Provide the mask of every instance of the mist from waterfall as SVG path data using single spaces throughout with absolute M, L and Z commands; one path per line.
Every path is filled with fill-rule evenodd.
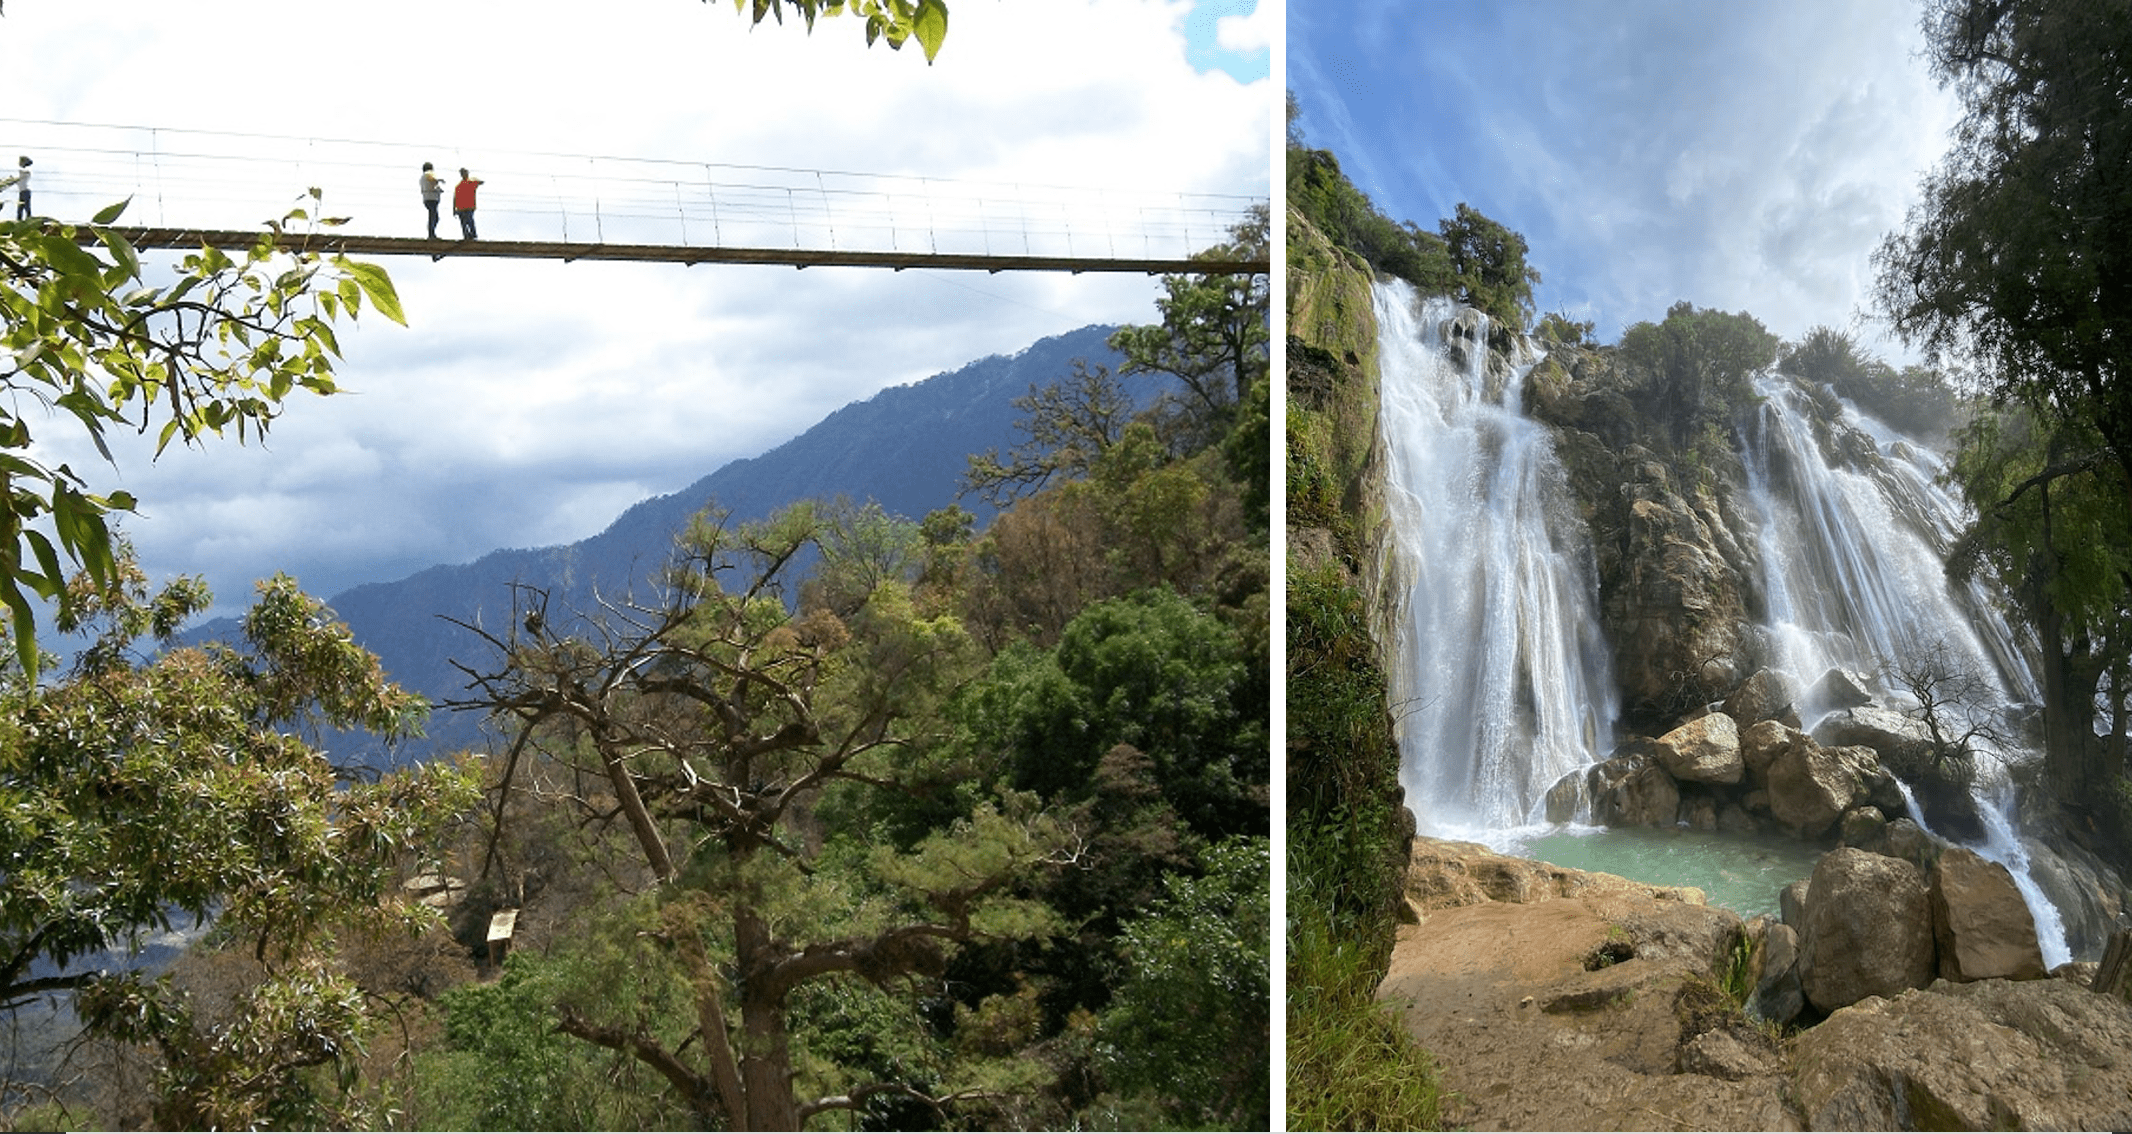
M 1376 285 L 1373 302 L 1380 330 L 1380 422 L 1398 611 L 1388 674 L 1408 800 L 1424 830 L 1439 835 L 1496 830 L 1538 820 L 1547 789 L 1563 776 L 1600 758 L 1611 746 L 1618 705 L 1597 610 L 1596 565 L 1547 429 L 1520 412 L 1521 382 L 1539 358 L 1521 338 L 1509 369 L 1489 367 L 1487 318 L 1444 299 L 1417 300 L 1411 288 L 1397 281 Z

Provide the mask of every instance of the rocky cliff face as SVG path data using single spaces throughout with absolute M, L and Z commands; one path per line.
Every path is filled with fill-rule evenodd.
M 1657 395 L 1649 376 L 1635 373 L 1610 351 L 1559 346 L 1527 378 L 1524 404 L 1534 417 L 1550 425 L 1586 517 L 1598 562 L 1603 628 L 1614 649 L 1614 671 L 1623 696 L 1624 723 L 1633 729 L 1662 731 L 1696 706 L 1721 700 L 1759 665 L 1752 628 L 1761 611 L 1753 582 L 1760 575 L 1746 517 L 1744 469 L 1730 447 L 1678 448 L 1648 406 Z

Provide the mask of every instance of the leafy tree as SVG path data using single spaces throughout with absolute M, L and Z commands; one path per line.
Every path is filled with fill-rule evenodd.
M 433 847 L 444 826 L 475 800 L 472 779 L 442 762 L 358 785 L 346 783 L 325 755 L 285 731 L 312 723 L 401 735 L 416 728 L 421 702 L 385 682 L 376 661 L 285 575 L 264 584 L 244 623 L 246 647 L 174 648 L 172 636 L 210 597 L 198 580 L 179 580 L 152 598 L 125 548 L 114 554 L 115 589 L 78 576 L 59 628 L 100 631 L 64 681 L 39 686 L 14 669 L 0 692 L 0 860 L 7 863 L 7 886 L 0 889 L 0 1007 L 15 1009 L 37 996 L 71 991 L 80 1017 L 98 1035 L 158 1045 L 164 1059 L 159 1121 L 183 1127 L 325 1121 L 340 1112 L 300 1074 L 328 1062 L 348 1074 L 367 1012 L 359 992 L 320 966 L 329 932 L 340 924 L 419 925 L 431 914 L 400 899 L 402 870 Z M 235 1020 L 202 1019 L 168 984 L 106 973 L 99 955 L 168 929 L 179 919 L 215 920 L 218 933 L 246 944 L 270 972 Z M 146 634 L 165 648 L 153 660 L 133 657 L 132 644 Z
M 1779 365 L 1785 371 L 1813 381 L 1826 383 L 1839 395 L 1857 404 L 1861 409 L 1913 435 L 1930 440 L 1943 439 L 1959 422 L 1961 412 L 1956 396 L 1936 369 L 1912 365 L 1899 370 L 1880 359 L 1863 353 L 1852 334 L 1819 325 L 1784 350 Z
M 1984 410 L 1957 435 L 1959 445 L 1950 476 L 1979 511 L 1976 521 L 1950 554 L 1949 573 L 1959 578 L 1985 571 L 2007 588 L 2038 635 L 2048 778 L 2061 802 L 2077 808 L 2095 807 L 2113 798 L 2126 769 L 2128 728 L 2132 728 L 2132 559 L 2132 488 L 2092 434 L 2073 425 L 2053 426 L 2019 405 Z M 2132 815 L 2106 813 L 2101 818 L 2123 839 L 2132 836 Z
M 1233 839 L 1208 849 L 1206 873 L 1198 878 L 1171 874 L 1166 894 L 1126 925 L 1122 941 L 1128 972 L 1113 1001 L 1099 1019 L 1099 1037 L 1113 1082 L 1124 1091 L 1158 1096 L 1190 1128 L 1264 1129 L 1270 1120 L 1270 1091 L 1264 1071 L 1270 1054 L 1269 987 L 1270 922 L 1268 844 L 1263 836 Z
M 1393 221 L 1347 179 L 1331 151 L 1311 149 L 1298 144 L 1288 146 L 1286 175 L 1289 206 L 1298 210 L 1336 244 L 1359 253 L 1376 270 L 1408 281 L 1425 294 L 1450 294 L 1457 287 L 1457 276 L 1444 237 L 1408 222 Z
M 1655 378 L 1647 393 L 1652 413 L 1670 425 L 1675 443 L 1683 446 L 1703 432 L 1706 424 L 1722 419 L 1729 407 L 1747 399 L 1751 375 L 1775 363 L 1780 340 L 1748 312 L 1726 313 L 1713 309 L 1700 309 L 1684 299 L 1671 307 L 1662 323 L 1640 322 L 1626 329 L 1620 344 L 1621 354 Z
M 1523 237 L 1461 202 L 1453 217 L 1442 220 L 1439 225 L 1458 282 L 1462 301 L 1483 311 L 1499 323 L 1522 331 L 1528 325 L 1534 312 L 1533 287 L 1542 280 L 1539 271 L 1526 263 L 1527 246 Z
M 1876 256 L 1878 305 L 1908 342 L 1922 343 L 1931 359 L 1954 358 L 1976 365 L 1976 386 L 2008 409 L 1987 415 L 1965 434 L 1956 475 L 1980 517 L 1968 549 L 2015 584 L 2042 644 L 2048 769 L 2061 799 L 2074 807 L 2117 794 L 2124 769 L 2126 614 L 2132 607 L 2132 568 L 2118 556 L 2132 502 L 2132 199 L 2123 189 L 2132 147 L 2132 11 L 2120 4 L 2065 0 L 1932 0 L 1923 17 L 1928 56 L 1939 80 L 1956 88 L 1965 109 L 1951 146 L 1901 230 L 1887 237 Z M 2098 722 L 2097 685 L 2106 679 L 2115 690 L 2104 701 L 2110 720 Z M 2132 842 L 2132 814 L 2120 820 L 2119 840 Z
M 670 973 L 687 1006 L 687 1027 L 660 1032 L 644 1014 L 597 1002 L 559 1004 L 556 1027 L 568 1035 L 627 1056 L 656 1071 L 694 1116 L 736 1128 L 794 1129 L 814 1115 L 899 1096 L 942 1108 L 999 1094 L 990 1083 L 947 1091 L 909 1077 L 873 1081 L 829 1065 L 798 1081 L 810 1039 L 794 1032 L 796 998 L 822 983 L 859 979 L 882 985 L 938 977 L 952 951 L 964 942 L 1044 936 L 1054 925 L 1048 909 L 1012 895 L 1011 884 L 1072 851 L 1070 834 L 1020 797 L 991 798 L 910 846 L 824 842 L 807 817 L 826 789 L 893 790 L 924 746 L 915 733 L 968 664 L 969 641 L 953 618 L 919 615 L 906 580 L 883 578 L 840 615 L 823 607 L 787 608 L 802 553 L 819 553 L 825 573 L 846 567 L 816 508 L 799 504 L 759 524 L 732 526 L 710 513 L 684 535 L 665 601 L 656 607 L 611 602 L 586 637 L 562 637 L 554 620 L 517 618 L 503 637 L 472 627 L 499 655 L 493 669 L 466 668 L 481 705 L 510 723 L 513 743 L 498 787 L 508 795 L 524 754 L 538 751 L 576 778 L 568 797 L 590 823 L 620 822 L 653 894 L 642 925 L 624 937 L 633 965 Z
M 867 45 L 884 40 L 892 50 L 898 50 L 910 39 L 916 38 L 929 64 L 935 60 L 947 33 L 948 10 L 945 0 L 734 0 L 736 11 L 748 16 L 752 27 L 772 15 L 781 25 L 787 8 L 802 16 L 810 33 L 818 15 L 838 16 L 847 12 L 863 20 Z
M 1225 414 L 1249 397 L 1252 385 L 1268 371 L 1268 279 L 1265 275 L 1222 274 L 1164 276 L 1165 296 L 1156 301 L 1163 318 L 1160 324 L 1126 327 L 1112 334 L 1108 344 L 1125 356 L 1124 374 L 1159 372 L 1181 380 L 1207 415 Z M 1231 230 L 1232 242 L 1202 251 L 1200 258 L 1232 260 L 1266 258 L 1270 219 L 1266 206 L 1254 206 L 1250 218 Z
M 404 323 L 396 293 L 381 268 L 309 249 L 296 227 L 311 224 L 320 193 L 313 189 L 308 204 L 293 210 L 236 258 L 210 246 L 181 258 L 168 284 L 151 285 L 136 250 L 113 228 L 125 205 L 104 209 L 87 228 L 38 218 L 0 223 L 0 389 L 8 394 L 0 422 L 0 600 L 10 609 L 17 664 L 33 678 L 37 667 L 34 596 L 66 603 L 66 563 L 81 567 L 100 588 L 120 585 L 106 515 L 134 508 L 136 500 L 126 491 L 95 492 L 86 478 L 65 464 L 51 466 L 35 453 L 27 401 L 70 416 L 108 458 L 104 435 L 111 428 L 157 429 L 157 453 L 175 439 L 190 445 L 234 429 L 240 441 L 264 433 L 292 391 L 332 394 L 339 347 L 332 327 L 343 317 L 354 319 L 366 300 L 385 317 Z M 57 546 L 37 524 L 48 516 Z
M 1089 367 L 1084 360 L 1075 359 L 1069 379 L 1039 388 L 1032 383 L 1028 394 L 1013 399 L 1012 405 L 1028 414 L 1014 424 L 1026 437 L 1002 458 L 997 448 L 970 456 L 962 492 L 974 491 L 998 508 L 1058 480 L 1085 475 L 1097 459 L 1119 441 L 1133 414 L 1132 397 L 1105 366 Z
M 1546 343 L 1565 346 L 1596 346 L 1595 323 L 1589 320 L 1577 321 L 1562 312 L 1549 312 L 1536 324 L 1533 333 L 1534 337 Z
M 2082 425 L 2132 478 L 2132 339 L 2125 330 L 2132 308 L 2132 200 L 2123 186 L 2132 140 L 2132 12 L 2120 4 L 2070 0 L 1932 0 L 1924 18 L 1928 57 L 1941 82 L 1955 86 L 1966 111 L 1949 149 L 1901 231 L 1887 237 L 1877 254 L 1878 304 L 1908 341 L 1922 343 L 1930 355 L 1973 358 L 1991 394 L 2028 403 L 2050 419 Z

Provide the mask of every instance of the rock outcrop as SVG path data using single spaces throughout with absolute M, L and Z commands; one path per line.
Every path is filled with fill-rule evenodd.
M 1950 981 L 1904 972 L 1923 986 L 1864 996 L 1780 1045 L 1727 1004 L 1720 975 L 1743 941 L 1756 942 L 1749 1005 L 1771 1018 L 1789 1018 L 1782 1001 L 1804 1002 L 1801 965 L 1809 947 L 1783 922 L 1751 922 L 1699 903 L 1700 894 L 1500 855 L 1474 844 L 1415 839 L 1407 889 L 1418 923 L 1403 927 L 1379 995 L 1438 1062 L 1453 1123 L 1471 1129 L 2123 1129 L 2132 1123 L 2132 1005 L 2086 988 L 2087 966 L 2068 967 L 2082 979 Z M 1803 900 L 1808 911 L 1840 894 L 1880 887 L 1910 890 L 1900 916 L 1925 924 L 1924 954 L 1932 952 L 1923 873 L 1909 863 L 1846 848 L 1828 855 L 1830 884 Z
M 1874 997 L 1844 1009 L 1796 1038 L 1793 1055 L 1796 1101 L 1809 1128 L 1861 1130 L 2132 1129 L 2132 1005 L 2096 994 L 2069 981 L 1988 981 L 1966 984 L 1942 983 L 1892 999 Z

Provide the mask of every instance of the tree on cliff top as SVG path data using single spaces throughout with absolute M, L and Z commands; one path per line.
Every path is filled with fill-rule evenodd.
M 1705 423 L 1746 397 L 1750 376 L 1775 362 L 1780 340 L 1748 312 L 1727 313 L 1713 309 L 1700 309 L 1684 299 L 1671 307 L 1662 323 L 1639 322 L 1625 330 L 1620 345 L 1621 354 L 1654 376 L 1649 399 L 1654 416 L 1670 425 L 1676 445 L 1699 435 Z

